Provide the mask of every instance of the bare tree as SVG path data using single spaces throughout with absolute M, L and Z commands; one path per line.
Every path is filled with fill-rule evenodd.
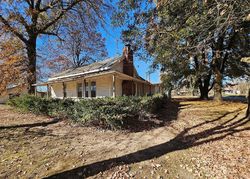
M 24 43 L 28 59 L 28 71 L 31 75 L 28 79 L 29 89 L 29 93 L 33 93 L 34 91 L 32 84 L 36 83 L 36 78 L 37 44 L 37 40 L 40 35 L 50 35 L 59 37 L 62 32 L 63 34 L 63 28 L 62 24 L 69 14 L 76 13 L 81 13 L 82 16 L 89 16 L 90 18 L 89 24 L 96 21 L 101 19 L 104 10 L 107 6 L 105 5 L 103 0 L 70 0 L 72 1 L 64 0 L 25 0 L 21 1 L 17 0 L 8 1 L 1 1 L 0 6 L 0 29 L 5 32 L 14 35 L 18 38 Z M 91 30 L 91 24 L 90 26 L 90 32 Z M 80 12 L 77 10 L 81 10 Z

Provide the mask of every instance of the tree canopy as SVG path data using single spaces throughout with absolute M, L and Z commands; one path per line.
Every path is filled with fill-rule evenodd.
M 182 79 L 188 75 L 196 76 L 195 84 L 200 88 L 202 98 L 206 98 L 210 88 L 214 87 L 215 99 L 221 100 L 222 80 L 226 77 L 237 77 L 249 74 L 249 65 L 241 61 L 241 57 L 249 56 L 250 38 L 250 2 L 243 0 L 225 0 L 221 1 L 211 0 L 163 0 L 155 2 L 153 1 L 135 1 L 126 1 L 126 5 L 123 3 L 119 4 L 120 9 L 118 13 L 115 17 L 116 25 L 122 24 L 126 24 L 127 28 L 123 34 L 124 41 L 131 41 L 136 48 L 142 48 L 155 58 L 155 64 L 161 64 L 164 70 L 170 71 L 173 73 L 179 73 L 179 79 Z M 174 60 L 178 65 L 172 65 Z
M 37 57 L 37 39 L 44 35 L 55 36 L 60 39 L 64 39 L 61 36 L 66 33 L 68 28 L 73 26 L 81 31 L 83 28 L 85 33 L 89 32 L 89 34 L 97 34 L 96 31 L 97 26 L 103 21 L 103 15 L 106 10 L 110 7 L 102 0 L 90 1 L 92 0 L 74 0 L 70 1 L 66 0 L 26 0 L 22 1 L 16 0 L 10 1 L 1 1 L 0 6 L 0 26 L 1 32 L 12 35 L 21 40 L 24 45 L 26 51 L 26 55 L 28 60 L 28 74 L 31 74 L 28 78 L 29 90 L 30 93 L 34 92 L 34 87 L 33 89 L 32 84 L 36 83 Z M 79 26 L 76 26 L 76 19 L 80 19 L 83 23 Z

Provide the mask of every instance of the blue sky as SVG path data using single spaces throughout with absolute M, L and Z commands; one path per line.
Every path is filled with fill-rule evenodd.
M 108 56 L 111 57 L 117 56 L 122 54 L 122 52 L 124 45 L 120 38 L 121 36 L 121 28 L 113 27 L 107 22 L 105 29 L 106 30 L 100 30 L 103 36 L 106 39 L 105 44 L 106 42 L 106 47 L 108 52 Z M 145 74 L 149 71 L 152 61 L 148 60 L 148 62 L 141 60 L 138 57 L 134 56 L 134 64 L 140 76 L 144 78 L 144 79 L 148 79 L 147 75 Z M 159 70 L 154 70 L 154 72 L 150 75 L 150 79 L 151 83 L 159 83 L 160 81 L 160 74 Z

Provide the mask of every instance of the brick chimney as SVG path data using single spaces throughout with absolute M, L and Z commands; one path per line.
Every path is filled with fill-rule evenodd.
M 123 72 L 128 75 L 130 76 L 134 76 L 134 72 L 133 59 L 133 52 L 131 48 L 131 46 L 132 45 L 129 44 L 125 45 L 125 46 L 123 50 L 123 58 L 124 56 L 123 63 Z

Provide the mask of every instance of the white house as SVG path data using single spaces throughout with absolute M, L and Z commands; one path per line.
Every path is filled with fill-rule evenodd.
M 23 84 L 18 84 L 20 85 L 9 85 L 6 90 L 5 92 L 4 90 L 4 92 L 0 94 L 0 104 L 5 103 L 12 97 L 17 96 L 24 94 L 27 94 L 28 92 L 28 90 L 27 85 Z
M 104 97 L 129 96 L 140 96 L 149 95 L 155 92 L 154 85 L 144 79 L 138 75 L 137 71 L 134 66 L 133 61 L 133 52 L 130 47 L 130 45 L 126 45 L 123 51 L 123 55 L 119 57 L 111 58 L 91 64 L 86 66 L 70 69 L 63 72 L 55 75 L 48 79 L 47 83 L 36 84 L 33 86 L 47 86 L 49 95 L 53 98 L 74 98 L 97 97 Z

